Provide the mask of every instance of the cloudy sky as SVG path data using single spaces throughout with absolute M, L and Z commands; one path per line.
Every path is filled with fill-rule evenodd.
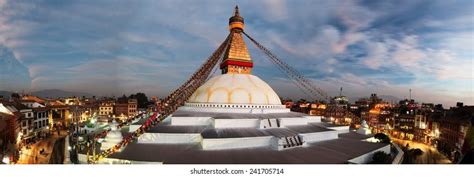
M 459 1 L 435 0 L 349 1 L 305 0 L 283 1 L 272 0 L 254 1 L 231 1 L 213 0 L 209 1 L 175 0 L 164 1 L 92 0 L 85 1 L 43 0 L 19 1 L 0 0 L 0 90 L 21 91 L 33 91 L 52 88 L 93 93 L 99 95 L 116 95 L 141 91 L 151 95 L 164 96 L 185 81 L 228 35 L 227 24 L 234 6 L 238 4 L 246 21 L 246 32 L 298 70 L 331 95 L 337 95 L 340 87 L 344 87 L 344 94 L 353 97 L 364 97 L 374 93 L 406 98 L 410 87 L 414 98 L 421 102 L 432 102 L 453 105 L 457 100 L 474 105 L 474 51 L 474 5 L 472 0 Z M 248 42 L 255 65 L 254 74 L 264 79 L 283 97 L 305 97 L 270 63 L 261 52 Z

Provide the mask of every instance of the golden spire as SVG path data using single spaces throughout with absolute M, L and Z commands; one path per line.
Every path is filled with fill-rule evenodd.
M 243 31 L 244 29 L 244 18 L 240 16 L 239 9 L 237 5 L 234 10 L 234 14 L 233 16 L 229 18 L 229 30 L 238 30 Z
M 236 4 L 234 11 L 234 16 L 240 16 L 239 9 L 237 5 Z
M 220 66 L 223 74 L 230 73 L 246 74 L 250 74 L 253 66 L 253 63 L 244 40 L 241 33 L 244 29 L 244 18 L 240 16 L 238 6 L 236 6 L 234 11 L 234 15 L 229 18 L 229 28 L 232 34 L 231 35 L 230 43 L 227 48 L 224 55 L 224 59 Z

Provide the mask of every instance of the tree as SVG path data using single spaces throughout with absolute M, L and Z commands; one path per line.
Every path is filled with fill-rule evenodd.
M 119 103 L 127 103 L 128 101 L 128 99 L 126 95 L 124 94 L 123 96 L 118 98 L 117 101 Z
M 474 149 L 470 149 L 472 150 L 467 151 L 464 156 L 460 162 L 460 164 L 474 164 Z
M 146 107 L 150 104 L 149 103 L 147 96 L 143 93 L 139 92 L 140 93 L 133 94 L 129 96 L 129 98 L 136 99 L 137 99 L 137 104 L 138 108 L 148 108 Z
M 407 150 L 405 151 L 404 162 L 404 163 L 409 164 L 411 164 L 416 163 L 416 159 L 423 154 L 423 151 L 421 149 L 415 148 L 417 149 L 413 149 Z
M 387 144 L 389 144 L 391 141 L 390 137 L 383 133 L 378 133 L 374 135 L 374 138 L 378 139 L 380 143 L 381 142 Z
M 415 158 L 422 155 L 423 153 L 423 151 L 421 149 L 417 148 L 415 149 L 411 149 L 413 150 L 413 154 L 415 157 Z
M 372 157 L 372 162 L 371 160 L 370 164 L 390 164 L 392 160 L 390 154 L 388 154 L 382 151 L 377 151 L 379 152 L 375 152 Z
M 19 100 L 20 99 L 20 95 L 17 93 L 12 93 L 11 96 L 11 98 L 15 100 Z
M 307 100 L 302 98 L 297 102 L 300 103 L 306 103 L 307 101 Z

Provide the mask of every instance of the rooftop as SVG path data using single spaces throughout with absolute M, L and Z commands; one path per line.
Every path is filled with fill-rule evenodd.
M 364 154 L 386 146 L 386 144 L 378 143 L 373 143 L 347 138 L 340 138 L 338 139 L 308 144 L 308 146 L 278 151 L 267 148 L 254 148 L 242 149 L 220 150 L 202 150 L 199 144 L 141 144 L 131 143 L 122 151 L 111 155 L 110 158 L 126 159 L 134 161 L 151 161 L 162 162 L 166 164 L 257 164 L 340 164 L 345 163 L 349 160 Z

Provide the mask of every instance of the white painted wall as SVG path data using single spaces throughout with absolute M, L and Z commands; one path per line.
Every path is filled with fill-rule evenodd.
M 63 151 L 64 155 L 63 164 L 71 164 L 70 157 L 69 146 L 70 148 L 69 140 L 69 136 L 68 134 L 65 138 L 65 140 L 64 153 Z
M 339 138 L 338 137 L 338 132 L 336 131 L 325 131 L 323 132 L 305 133 L 299 134 L 299 135 L 302 139 L 303 142 L 307 143 L 323 141 L 335 139 Z
M 349 133 L 349 126 L 339 126 L 335 127 L 325 127 L 332 130 L 336 130 L 339 134 L 344 133 Z
M 171 124 L 174 125 L 179 125 L 184 126 L 193 125 L 197 126 L 202 125 L 211 125 L 212 123 L 211 117 L 171 117 Z
M 146 133 L 138 137 L 138 143 L 150 144 L 187 144 L 198 143 L 202 141 L 202 137 L 201 134 L 197 133 L 150 133 Z
M 266 136 L 264 137 L 257 137 L 235 138 L 225 138 L 207 139 L 203 139 L 202 144 L 203 151 L 204 150 L 217 150 L 230 149 L 245 148 L 266 147 L 272 147 L 276 145 L 274 144 L 277 144 L 278 139 L 272 136 Z
M 295 125 L 306 125 L 308 123 L 308 119 L 306 118 L 281 118 L 279 119 L 280 121 L 280 127 L 283 127 Z
M 317 123 L 321 122 L 321 116 L 305 116 L 303 117 L 307 118 L 308 123 Z
M 289 109 L 283 108 L 285 109 L 264 109 L 263 108 L 262 113 L 266 114 L 267 113 L 286 113 L 291 112 L 290 109 Z
M 364 164 L 369 163 L 372 159 L 372 157 L 375 152 L 382 151 L 388 154 L 390 154 L 390 144 L 388 144 L 385 146 L 375 150 L 362 155 L 352 159 L 348 160 L 348 162 L 356 164 Z
M 260 120 L 258 119 L 214 119 L 214 128 L 258 128 L 260 125 Z
M 155 165 L 159 164 L 163 164 L 163 162 L 144 161 L 138 161 L 128 160 L 113 158 L 104 158 L 97 162 L 99 164 L 155 164 Z M 78 154 L 78 159 L 80 164 L 87 164 L 87 155 L 85 154 Z

